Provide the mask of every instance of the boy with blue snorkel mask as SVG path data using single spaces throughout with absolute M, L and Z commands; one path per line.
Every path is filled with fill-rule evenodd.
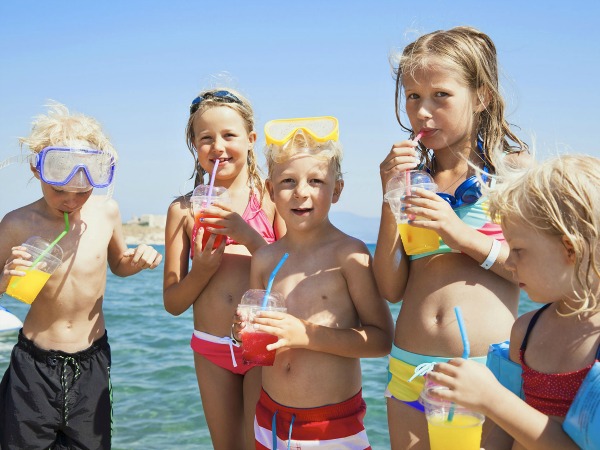
M 64 259 L 32 304 L 11 355 L 11 361 L 0 385 L 0 449 L 77 447 L 82 448 L 107 449 L 111 447 L 111 387 L 109 375 L 111 360 L 102 307 L 106 282 L 106 262 L 114 274 L 125 277 L 158 265 L 162 257 L 151 247 L 142 244 L 135 249 L 128 249 L 123 238 L 118 206 L 114 200 L 92 195 L 93 189 L 107 187 L 112 183 L 117 155 L 95 119 L 79 114 L 71 114 L 63 105 L 53 104 L 47 114 L 35 118 L 30 136 L 19 140 L 32 150 L 31 171 L 40 180 L 43 195 L 39 200 L 10 212 L 0 221 L 0 261 L 5 261 L 0 280 L 0 293 L 6 292 L 10 277 L 26 275 L 19 267 L 32 267 L 32 257 L 21 244 L 34 234 L 51 239 L 66 231 L 60 243 Z

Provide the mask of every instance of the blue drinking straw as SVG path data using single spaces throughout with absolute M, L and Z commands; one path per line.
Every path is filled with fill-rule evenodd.
M 276 275 L 279 270 L 290 254 L 285 253 L 272 272 L 269 279 L 264 297 L 262 302 L 261 309 L 265 309 L 267 306 L 268 300 L 272 287 L 273 282 Z
M 462 359 L 468 359 L 470 352 L 470 345 L 466 331 L 464 321 L 460 307 L 456 306 L 454 309 L 457 320 L 459 327 L 460 332 L 463 345 Z M 449 411 L 447 421 L 449 422 L 453 420 L 455 406 L 456 405 L 452 404 Z

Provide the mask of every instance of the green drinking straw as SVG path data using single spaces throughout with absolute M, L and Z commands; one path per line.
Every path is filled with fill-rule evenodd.
M 285 253 L 272 272 L 270 276 L 264 297 L 262 302 L 261 309 L 265 309 L 267 306 L 268 300 L 272 287 L 274 279 L 277 273 L 281 267 L 288 257 L 290 255 L 287 253 Z
M 470 345 L 466 331 L 464 321 L 460 307 L 456 306 L 454 309 L 457 320 L 459 327 L 460 332 L 463 345 L 463 350 L 462 359 L 468 359 L 470 352 Z M 452 422 L 455 410 L 455 406 L 456 405 L 452 404 L 449 411 L 447 421 Z
M 64 217 L 65 227 L 64 231 L 60 233 L 58 237 L 44 250 L 42 252 L 33 262 L 31 267 L 26 270 L 33 270 L 44 256 L 48 254 L 57 243 L 66 235 L 70 228 L 68 216 L 68 212 L 64 212 Z M 23 277 L 17 277 L 10 287 L 15 288 L 17 284 Z
M 39 256 L 35 259 L 30 270 L 34 268 L 44 256 L 48 254 L 57 243 L 66 235 L 69 230 L 70 226 L 69 224 L 68 213 L 64 212 L 65 229 L 59 235 Z

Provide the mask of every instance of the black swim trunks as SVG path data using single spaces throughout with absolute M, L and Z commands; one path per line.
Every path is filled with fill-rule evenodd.
M 88 349 L 72 354 L 60 351 L 40 349 L 20 332 L 12 352 L 10 364 L 0 384 L 0 450 L 45 449 L 111 449 L 112 397 L 110 379 L 111 354 L 106 334 L 91 345 Z

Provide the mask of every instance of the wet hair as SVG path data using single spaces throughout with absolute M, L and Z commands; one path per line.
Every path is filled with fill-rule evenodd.
M 485 108 L 475 116 L 475 125 L 478 138 L 482 140 L 485 154 L 484 161 L 493 174 L 495 170 L 495 151 L 507 153 L 516 153 L 527 150 L 527 145 L 523 142 L 510 130 L 510 126 L 504 117 L 505 104 L 500 91 L 496 47 L 488 35 L 474 28 L 461 26 L 446 30 L 440 30 L 424 35 L 405 47 L 401 54 L 395 58 L 397 63 L 394 68 L 396 83 L 395 99 L 397 120 L 401 127 L 414 135 L 415 131 L 403 124 L 400 117 L 404 75 L 413 76 L 417 70 L 434 67 L 441 67 L 452 70 L 479 98 Z M 424 145 L 419 143 L 419 150 L 427 167 L 431 167 L 431 156 Z
M 204 99 L 199 104 L 197 108 L 192 108 L 193 112 L 190 114 L 185 131 L 187 146 L 194 159 L 194 171 L 192 175 L 195 178 L 194 187 L 204 183 L 204 176 L 207 172 L 202 168 L 198 161 L 197 150 L 194 145 L 194 141 L 193 122 L 195 118 L 210 109 L 216 107 L 227 107 L 237 112 L 244 121 L 246 131 L 249 135 L 254 129 L 254 113 L 250 102 L 243 96 L 235 90 L 228 88 L 216 88 L 202 91 L 198 96 Z M 248 149 L 248 158 L 247 162 L 249 182 L 251 187 L 255 188 L 260 194 L 261 201 L 264 194 L 264 183 L 260 173 L 256 155 L 253 148 Z M 231 93 L 238 101 L 232 101 L 228 98 L 212 94 L 224 91 Z
M 600 159 L 586 155 L 565 155 L 549 159 L 523 172 L 515 172 L 505 175 L 501 184 L 490 192 L 489 212 L 493 220 L 502 224 L 515 220 L 522 222 L 539 232 L 559 237 L 566 236 L 573 246 L 575 254 L 576 290 L 582 293 L 575 297 L 581 302 L 580 307 L 573 310 L 573 314 L 588 311 L 598 310 L 600 306 L 598 296 L 593 286 L 600 276 L 599 248 L 600 242 L 600 187 L 597 182 L 600 177 Z
M 57 102 L 52 102 L 47 105 L 48 109 L 47 114 L 38 115 L 33 119 L 30 136 L 18 138 L 21 146 L 27 146 L 34 153 L 39 153 L 45 148 L 51 146 L 82 147 L 84 145 L 93 149 L 102 151 L 110 155 L 117 161 L 118 155 L 96 119 L 79 113 L 71 113 L 66 106 Z
M 311 137 L 300 130 L 298 130 L 291 139 L 281 146 L 273 144 L 266 147 L 265 152 L 269 177 L 271 178 L 276 164 L 286 161 L 296 156 L 305 154 L 329 161 L 335 174 L 336 180 L 343 180 L 343 175 L 341 169 L 341 163 L 343 156 L 342 145 L 338 141 L 317 142 Z

